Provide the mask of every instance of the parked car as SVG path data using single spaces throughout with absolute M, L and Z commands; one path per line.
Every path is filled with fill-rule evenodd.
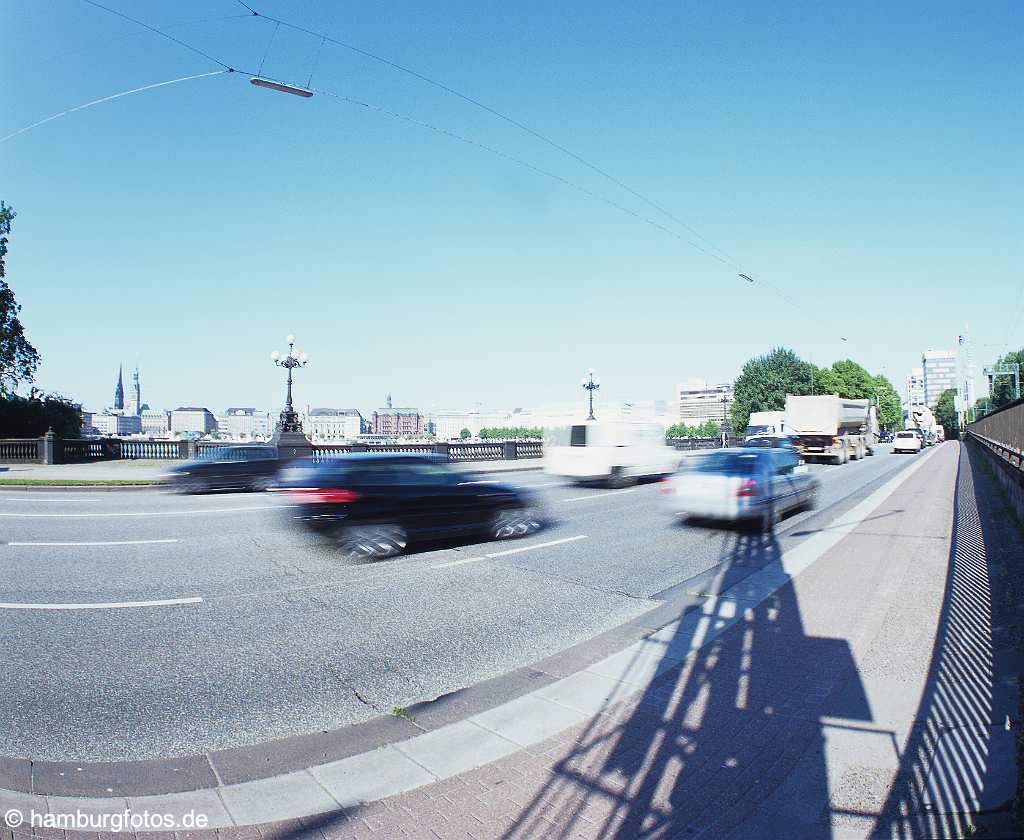
M 247 490 L 257 492 L 265 491 L 273 486 L 277 472 L 281 464 L 276 447 L 259 445 L 231 445 L 207 449 L 194 459 L 166 470 L 171 487 L 182 493 L 200 493 L 221 490 Z
M 894 454 L 904 452 L 919 453 L 923 447 L 922 436 L 918 430 L 907 430 L 898 432 L 895 434 L 892 451 Z
M 281 473 L 281 488 L 294 506 L 290 511 L 297 522 L 332 541 L 345 556 L 363 559 L 381 559 L 401 553 L 409 544 L 445 538 L 478 536 L 498 539 L 523 536 L 538 530 L 544 521 L 537 499 L 526 491 L 509 485 L 474 480 L 474 475 L 454 470 L 444 457 L 425 455 L 361 453 L 344 456 L 313 467 L 289 467 Z
M 787 448 L 728 448 L 685 459 L 679 471 L 663 481 L 659 489 L 664 505 L 675 515 L 748 522 L 765 531 L 771 531 L 785 513 L 797 509 L 815 507 L 820 482 L 800 463 L 799 454 Z

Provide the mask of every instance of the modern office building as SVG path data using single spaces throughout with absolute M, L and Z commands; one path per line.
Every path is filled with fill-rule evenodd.
M 268 439 L 272 432 L 272 424 L 269 412 L 258 410 L 252 407 L 229 407 L 226 411 L 222 422 L 217 426 L 220 430 L 226 432 L 230 437 L 238 439 Z
M 678 421 L 689 426 L 700 425 L 708 421 L 721 423 L 727 415 L 728 407 L 734 399 L 733 385 L 724 383 L 710 386 L 705 380 L 691 379 L 685 383 L 677 385 L 676 392 L 678 411 Z
M 96 413 L 92 415 L 91 428 L 95 429 L 97 434 L 104 437 L 115 437 L 135 435 L 142 433 L 142 425 L 141 418 L 136 415 L 109 413 Z
M 368 430 L 368 425 L 357 409 L 313 408 L 301 418 L 305 432 L 313 442 L 334 442 L 353 441 Z
M 934 410 L 936 403 L 943 392 L 948 389 L 956 389 L 958 385 L 957 355 L 954 351 L 944 350 L 928 350 L 923 353 L 922 361 L 924 396 L 924 404 Z
M 904 408 L 906 409 L 912 406 L 925 405 L 924 369 L 921 367 L 912 368 L 906 379 L 905 387 L 906 397 Z
M 191 432 L 205 435 L 217 430 L 217 424 L 214 415 L 206 407 L 178 407 L 171 412 L 171 422 L 170 429 L 173 434 L 185 432 Z

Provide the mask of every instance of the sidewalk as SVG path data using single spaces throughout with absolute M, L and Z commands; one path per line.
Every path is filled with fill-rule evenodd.
M 1020 534 L 998 517 L 990 480 L 960 445 L 951 442 L 919 459 L 910 470 L 783 556 L 775 537 L 740 537 L 709 597 L 648 639 L 524 697 L 442 729 L 306 772 L 186 795 L 176 802 L 204 804 L 219 817 L 243 825 L 242 815 L 311 814 L 288 822 L 220 830 L 221 837 L 292 836 L 306 838 L 598 838 L 669 837 L 814 838 L 965 836 L 975 821 L 961 812 L 998 806 L 1014 791 L 1013 735 L 1004 722 L 1017 719 L 1020 645 L 1005 629 L 1019 617 L 1019 603 L 996 597 L 1002 568 L 1018 576 L 1024 561 Z M 133 811 L 169 800 L 165 796 L 131 801 Z M 72 808 L 75 801 L 49 797 L 49 808 Z

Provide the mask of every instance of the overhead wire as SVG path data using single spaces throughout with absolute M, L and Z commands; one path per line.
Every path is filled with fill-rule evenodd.
M 210 55 L 204 51 L 153 26 L 117 10 L 106 6 L 94 0 L 83 0 L 83 2 L 134 23 L 199 55 L 217 64 L 226 70 L 234 70 L 231 66 Z
M 327 42 L 381 63 L 460 99 L 523 131 L 578 162 L 660 213 L 703 243 L 704 247 L 681 235 L 676 231 L 613 200 L 522 159 L 453 132 L 396 112 L 324 90 L 317 92 L 442 134 L 497 155 L 600 201 L 681 241 L 716 261 L 742 272 L 743 266 L 739 261 L 668 210 L 595 164 L 531 127 L 473 97 L 408 67 L 359 47 L 283 19 L 264 14 L 241 0 L 235 0 L 252 15 L 276 23 L 275 32 L 281 26 L 321 39 L 320 51 Z M 235 72 L 236 68 L 204 51 L 153 26 L 94 0 L 83 0 L 88 4 L 136 24 L 217 64 L 226 72 Z M 1 138 L 1 142 L 66 114 L 113 99 L 165 85 L 218 74 L 217 72 L 186 77 L 126 91 L 72 108 Z M 769 288 L 793 307 L 810 314 L 808 310 L 772 283 L 759 276 L 757 281 Z M 248 75 L 261 76 L 261 72 L 256 73 L 240 70 Z M 319 58 L 319 50 L 314 65 L 314 71 Z M 838 336 L 845 343 L 848 339 L 844 336 Z M 306 88 L 312 79 L 312 70 Z
M 725 257 L 729 264 L 739 267 L 739 261 L 720 248 L 670 211 L 582 156 L 519 120 L 457 89 L 404 65 L 326 34 L 256 10 L 241 0 L 235 0 L 254 15 L 328 42 L 385 65 L 454 96 L 488 113 L 530 135 L 571 158 L 640 200 L 659 212 L 700 240 L 707 246 Z
M 143 86 L 123 91 L 84 103 L 67 109 L 26 126 L 0 138 L 0 144 L 42 125 L 72 113 L 86 109 L 115 99 L 150 90 L 192 80 L 226 74 L 234 71 L 230 69 L 223 69 L 172 79 Z
M 487 152 L 557 182 L 594 200 L 602 202 L 687 244 L 709 257 L 728 265 L 722 257 L 707 250 L 657 221 L 641 214 L 609 198 L 580 185 L 558 174 L 542 168 L 521 158 L 443 127 L 363 101 L 317 87 L 314 92 L 336 100 L 366 109 L 437 133 L 465 144 Z

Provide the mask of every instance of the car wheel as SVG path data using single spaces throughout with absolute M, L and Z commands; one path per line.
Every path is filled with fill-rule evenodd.
M 341 554 L 349 558 L 365 560 L 378 560 L 392 557 L 404 551 L 409 543 L 405 529 L 395 523 L 373 523 L 357 525 L 342 525 L 335 532 L 334 541 Z
M 542 524 L 539 511 L 533 506 L 504 508 L 494 515 L 491 527 L 491 536 L 495 539 L 504 539 L 525 536 L 538 530 Z
M 610 488 L 617 489 L 625 488 L 634 485 L 637 481 L 636 477 L 625 474 L 623 467 L 613 467 L 612 471 L 607 483 Z

